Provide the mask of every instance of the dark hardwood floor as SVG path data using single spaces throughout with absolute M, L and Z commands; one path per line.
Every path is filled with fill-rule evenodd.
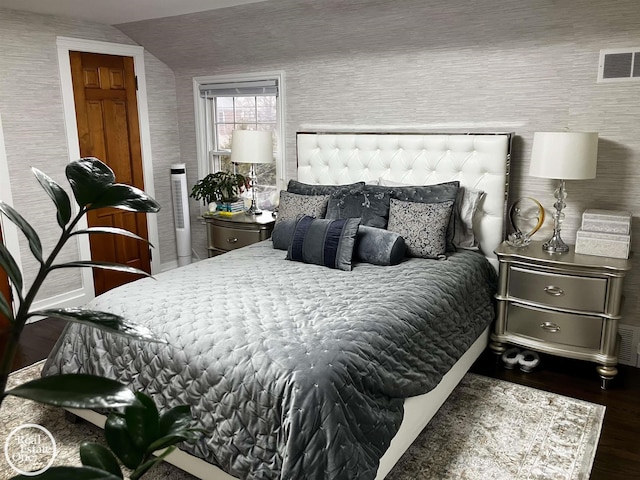
M 64 320 L 50 318 L 26 325 L 21 336 L 19 348 L 13 363 L 12 371 L 25 367 L 45 358 L 49 353 L 55 344 L 66 323 Z
M 473 366 L 472 372 L 603 405 L 607 407 L 602 431 L 590 480 L 621 480 L 640 479 L 640 369 L 624 366 L 619 367 L 620 372 L 607 391 L 600 390 L 600 382 L 595 370 L 594 364 L 543 355 L 541 365 L 536 371 L 527 374 L 516 370 L 510 371 L 497 364 L 494 355 L 486 351 Z M 20 350 L 14 364 L 14 370 L 31 364 L 46 357 L 55 343 L 61 332 L 65 322 L 52 319 L 47 319 L 27 326 L 22 336 Z

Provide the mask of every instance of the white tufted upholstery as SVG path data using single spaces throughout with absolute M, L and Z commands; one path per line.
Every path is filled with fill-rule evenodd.
M 381 177 L 397 182 L 418 185 L 425 185 L 457 180 L 465 187 L 483 190 L 487 194 L 474 220 L 474 228 L 484 254 L 491 259 L 495 258 L 493 251 L 504 238 L 504 226 L 511 134 L 406 134 L 332 133 L 299 133 L 297 137 L 298 181 L 311 184 L 344 184 L 359 181 L 374 181 Z

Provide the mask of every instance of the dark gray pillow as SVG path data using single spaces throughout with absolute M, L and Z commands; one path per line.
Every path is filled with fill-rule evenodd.
M 296 221 L 286 258 L 290 260 L 320 265 L 341 270 L 350 271 L 352 267 L 353 250 L 358 229 L 361 219 L 339 219 L 335 220 L 323 219 L 316 219 L 308 216 L 304 216 Z
M 397 233 L 379 228 L 361 225 L 358 230 L 355 249 L 355 258 L 363 262 L 384 266 L 395 265 L 399 264 L 405 256 L 406 246 L 404 238 Z
M 393 186 L 371 185 L 366 185 L 365 190 L 374 192 L 381 191 L 386 192 L 393 198 L 404 201 L 423 203 L 438 203 L 448 201 L 455 201 L 459 187 L 459 181 L 452 181 L 432 185 L 412 186 Z
M 273 243 L 273 248 L 281 250 L 288 250 L 297 219 L 284 219 L 274 225 L 271 236 L 271 239 Z
M 385 229 L 388 221 L 389 201 L 389 193 L 382 191 L 373 192 L 366 190 L 354 193 L 350 193 L 339 198 L 330 197 L 325 218 L 335 219 L 342 218 L 362 218 L 362 225 Z
M 359 182 L 343 185 L 315 185 L 307 184 L 294 180 L 290 180 L 288 184 L 287 191 L 293 193 L 301 195 L 330 195 L 337 198 L 350 193 L 354 193 L 362 190 L 365 186 L 365 182 Z
M 445 259 L 446 245 L 446 233 L 454 203 L 453 201 L 434 203 L 406 202 L 392 198 L 391 202 L 388 228 L 405 238 L 408 254 L 415 257 L 441 259 Z
M 433 185 L 415 186 L 379 186 L 365 185 L 365 191 L 374 192 L 386 192 L 390 198 L 407 202 L 428 203 L 440 203 L 450 201 L 455 202 L 458 197 L 459 181 L 452 181 Z M 455 216 L 451 215 L 447 229 L 446 240 L 446 251 L 455 251 L 454 241 L 455 231 Z
M 354 254 L 354 258 L 362 262 L 385 266 L 399 264 L 403 259 L 406 252 L 406 246 L 404 238 L 397 233 L 378 228 L 360 225 L 356 238 Z M 274 226 L 271 238 L 273 242 L 273 248 L 281 250 L 288 250 L 291 243 L 292 236 L 296 225 L 296 220 L 284 220 Z

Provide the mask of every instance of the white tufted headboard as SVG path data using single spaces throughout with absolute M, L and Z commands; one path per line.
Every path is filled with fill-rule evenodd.
M 483 190 L 486 194 L 474 219 L 474 231 L 477 235 L 482 252 L 496 265 L 494 250 L 505 237 L 505 218 L 512 133 L 419 134 L 377 133 L 310 133 L 302 132 L 297 134 L 298 181 L 311 184 L 344 184 L 360 181 L 375 181 L 382 177 L 392 181 L 415 185 L 425 185 L 458 180 L 463 187 Z

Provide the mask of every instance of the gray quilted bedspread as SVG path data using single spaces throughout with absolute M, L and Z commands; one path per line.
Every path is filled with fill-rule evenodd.
M 445 261 L 410 259 L 397 266 L 376 266 L 359 262 L 350 272 L 284 260 L 285 252 L 272 249 L 270 240 L 111 290 L 93 301 L 90 308 L 118 313 L 149 328 L 169 344 L 147 343 L 104 333 L 84 326 L 69 325 L 46 363 L 42 374 L 82 372 L 112 377 L 149 393 L 161 409 L 188 403 L 206 433 L 198 444 L 184 448 L 242 479 L 373 479 L 379 462 L 400 425 L 403 413 L 403 398 L 425 393 L 433 387 L 494 318 L 492 299 L 495 288 L 495 273 L 484 257 L 474 252 L 458 252 Z

